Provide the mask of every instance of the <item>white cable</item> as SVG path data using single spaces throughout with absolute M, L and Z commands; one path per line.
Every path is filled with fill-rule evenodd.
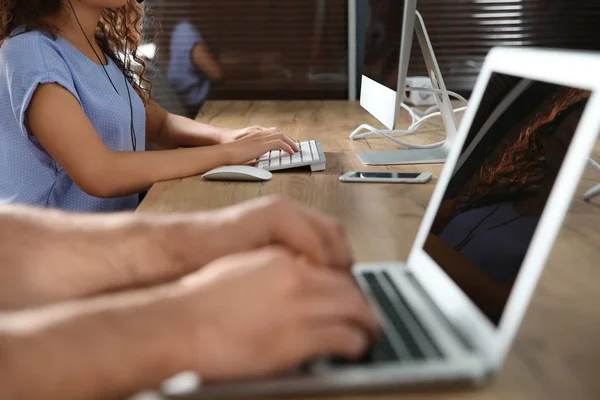
M 430 93 L 442 93 L 442 90 L 438 89 L 427 88 L 421 87 L 406 87 L 406 90 L 411 91 L 423 92 Z M 452 91 L 446 91 L 446 92 L 449 96 L 454 97 L 459 100 L 467 104 L 468 104 L 468 99 L 467 101 L 464 97 L 457 93 Z
M 589 201 L 593 198 L 597 196 L 600 196 L 600 185 L 597 185 L 591 189 L 586 193 L 584 195 L 584 199 L 585 201 Z
M 436 112 L 425 116 L 421 118 L 414 124 L 410 127 L 409 126 L 409 130 L 416 130 L 421 124 L 430 119 L 441 115 L 441 112 Z M 453 110 L 456 114 L 458 112 L 462 112 L 466 111 L 467 107 L 465 106 L 466 107 L 461 107 Z
M 600 195 L 600 185 L 598 185 L 588 191 L 584 196 L 584 200 L 586 201 L 590 201 L 593 198 Z
M 415 114 L 422 116 L 430 114 L 436 111 L 439 111 L 439 106 L 435 105 L 427 109 L 428 110 L 422 111 L 420 110 L 415 108 L 411 108 Z
M 597 185 L 591 189 L 586 193 L 585 192 L 584 199 L 586 201 L 590 201 L 593 197 L 600 196 L 600 185 Z M 595 169 L 599 172 L 600 172 L 600 164 L 599 164 L 591 158 L 588 158 L 588 163 Z
M 353 140 L 359 140 L 374 135 L 378 135 L 384 137 L 389 140 L 402 146 L 412 149 L 431 149 L 443 146 L 445 140 L 433 144 L 421 145 L 405 142 L 396 138 L 396 136 L 403 136 L 415 134 L 421 125 L 426 121 L 435 117 L 441 116 L 441 112 L 434 110 L 439 110 L 439 106 L 433 106 L 423 112 L 415 108 L 410 107 L 404 103 L 401 103 L 401 107 L 407 111 L 410 115 L 412 120 L 411 124 L 407 130 L 381 130 L 365 124 L 361 125 L 350 134 L 349 138 Z M 441 90 L 428 88 L 421 88 L 407 87 L 407 90 L 428 92 L 433 93 L 441 93 Z M 447 94 L 467 104 L 469 103 L 464 97 L 454 92 L 448 91 Z M 453 110 L 455 113 L 465 111 L 467 107 L 461 107 Z M 368 132 L 361 132 L 365 130 Z

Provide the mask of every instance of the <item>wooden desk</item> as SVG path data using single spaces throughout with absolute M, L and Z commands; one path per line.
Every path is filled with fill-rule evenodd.
M 355 155 L 357 151 L 394 148 L 386 139 L 353 142 L 346 137 L 360 123 L 378 124 L 358 104 L 340 101 L 326 102 L 275 102 L 221 101 L 207 103 L 197 119 L 220 126 L 241 127 L 255 125 L 278 126 L 299 140 L 318 139 L 323 143 L 327 159 L 327 171 L 312 174 L 307 172 L 277 172 L 271 181 L 264 183 L 240 183 L 206 182 L 197 177 L 155 184 L 140 207 L 140 211 L 167 212 L 211 209 L 270 194 L 281 194 L 336 216 L 343 221 L 358 261 L 406 259 L 440 171 L 440 166 L 377 167 L 368 170 L 432 171 L 435 178 L 427 185 L 358 184 L 340 183 L 337 178 L 342 171 L 366 170 Z M 558 239 L 510 355 L 501 373 L 486 388 L 424 393 L 402 393 L 402 399 L 600 399 L 600 203 L 588 204 L 582 201 L 582 193 L 600 181 L 600 175 L 588 168 L 581 183 L 565 224 Z M 440 140 L 439 127 L 433 126 L 428 133 L 419 135 L 409 140 L 430 141 Z M 388 394 L 374 396 L 342 396 L 346 399 L 399 399 L 400 394 Z

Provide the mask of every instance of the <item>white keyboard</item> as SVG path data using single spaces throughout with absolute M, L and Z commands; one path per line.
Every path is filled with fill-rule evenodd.
M 256 167 L 271 171 L 281 170 L 306 166 L 310 166 L 312 172 L 325 170 L 326 159 L 320 142 L 315 140 L 297 143 L 300 151 L 291 156 L 280 150 L 274 150 L 261 156 L 257 162 Z

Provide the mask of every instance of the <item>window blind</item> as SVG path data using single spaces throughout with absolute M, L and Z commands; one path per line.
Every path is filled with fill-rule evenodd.
M 418 9 L 424 18 L 428 32 L 447 85 L 450 90 L 467 92 L 471 90 L 487 53 L 493 46 L 530 46 L 550 48 L 600 50 L 600 0 L 418 0 Z M 427 75 L 420 50 L 414 42 L 409 75 Z
M 207 44 L 222 64 L 225 75 L 225 81 L 213 86 L 210 99 L 304 99 L 347 98 L 347 0 L 221 0 L 217 1 L 197 0 L 147 0 L 146 4 L 150 6 L 152 23 L 147 33 L 158 45 L 158 65 L 164 76 L 169 55 L 169 38 L 174 26 L 181 20 L 188 20 L 198 27 Z M 493 46 L 530 46 L 554 48 L 600 50 L 600 0 L 418 0 L 418 8 L 423 16 L 439 63 L 449 89 L 465 93 L 471 90 L 487 53 Z M 424 63 L 415 40 L 409 71 L 410 76 L 426 75 Z
M 347 0 L 227 0 L 211 1 L 147 0 L 151 12 L 152 32 L 146 36 L 154 37 L 157 47 L 157 65 L 165 75 L 169 57 L 169 42 L 171 33 L 178 22 L 186 20 L 193 24 L 200 32 L 207 45 L 222 67 L 225 79 L 213 86 L 210 97 L 214 99 L 249 99 L 347 98 Z

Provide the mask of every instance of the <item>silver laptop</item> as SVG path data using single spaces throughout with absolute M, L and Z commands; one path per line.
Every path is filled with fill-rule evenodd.
M 353 271 L 363 291 L 384 318 L 384 333 L 360 361 L 322 360 L 311 362 L 305 368 L 274 379 L 192 387 L 169 382 L 162 391 L 173 398 L 191 398 L 248 395 L 298 394 L 381 389 L 413 385 L 456 383 L 475 384 L 484 382 L 501 368 L 513 341 L 600 130 L 600 55 L 535 50 L 495 49 L 487 58 L 458 136 L 431 200 L 407 262 L 386 262 L 356 265 Z

